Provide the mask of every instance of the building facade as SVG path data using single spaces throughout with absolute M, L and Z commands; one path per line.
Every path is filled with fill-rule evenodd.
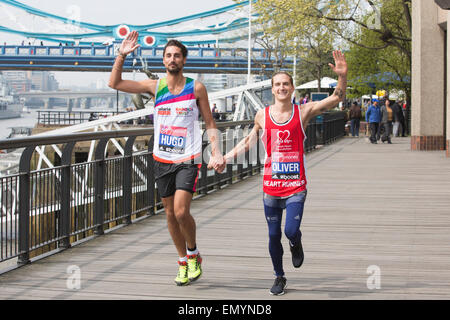
M 450 11 L 446 5 L 441 5 L 446 1 L 418 0 L 412 0 L 412 57 L 411 110 L 411 149 L 427 151 L 445 151 L 447 156 L 450 160 L 450 83 L 448 76 L 450 69 L 449 57 L 450 51 L 450 35 L 447 30 L 450 22 Z

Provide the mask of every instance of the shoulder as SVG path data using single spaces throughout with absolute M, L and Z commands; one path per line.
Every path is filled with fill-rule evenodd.
M 146 80 L 142 80 L 141 83 L 148 88 L 149 92 L 153 94 L 154 93 L 156 93 L 158 81 L 160 80 L 154 79 L 144 79 Z
M 255 124 L 263 128 L 264 124 L 265 114 L 265 110 L 269 107 L 266 107 L 266 108 L 258 110 L 255 116 Z
M 187 81 L 192 81 L 194 82 L 194 86 L 195 90 L 206 90 L 206 87 L 205 86 L 201 81 L 189 78 L 187 78 Z

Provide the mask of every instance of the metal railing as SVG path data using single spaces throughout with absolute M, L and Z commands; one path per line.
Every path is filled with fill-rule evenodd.
M 77 56 L 98 57 L 113 56 L 117 54 L 114 49 L 114 45 L 76 46 L 50 46 L 28 45 L 0 45 L 0 55 L 15 56 Z M 219 57 L 230 58 L 247 58 L 248 48 L 214 48 L 192 47 L 188 47 L 190 57 L 201 58 Z M 162 58 L 164 47 L 139 47 L 130 56 L 155 57 Z M 268 53 L 266 49 L 253 48 L 252 53 L 253 57 L 257 59 L 267 59 Z
M 130 224 L 133 220 L 158 213 L 163 208 L 155 184 L 153 170 L 153 129 L 142 129 L 80 133 L 61 136 L 29 137 L 18 139 L 0 140 L 0 149 L 24 148 L 20 161 L 18 173 L 0 177 L 1 236 L 0 249 L 0 262 L 17 257 L 19 266 L 28 263 L 33 258 L 54 250 L 63 250 L 78 241 L 96 235 L 100 235 L 112 227 L 123 224 Z M 208 170 L 205 161 L 201 165 L 196 196 L 202 196 L 252 175 L 259 173 L 263 164 L 264 150 L 258 145 L 243 155 L 242 159 L 234 164 L 228 164 L 225 171 L 219 174 L 213 170 Z M 222 133 L 222 152 L 226 152 L 250 132 L 254 121 L 218 122 L 217 127 Z M 36 166 L 37 146 L 54 144 L 64 146 L 58 165 L 40 170 L 32 169 Z M 325 140 L 329 142 L 343 135 L 344 129 L 343 121 L 337 115 L 322 123 Z M 86 143 L 86 141 L 96 141 L 95 155 L 92 161 L 80 163 L 73 163 L 73 154 L 79 143 Z M 308 139 L 304 147 L 307 152 L 313 150 L 317 143 L 317 124 L 314 118 L 306 129 Z M 119 139 L 125 154 L 118 156 L 106 156 L 108 142 L 112 139 Z M 138 139 L 145 147 L 133 152 Z M 204 133 L 203 154 L 207 154 L 206 132 Z
M 100 118 L 121 114 L 126 112 L 106 111 L 73 111 L 43 110 L 37 110 L 38 118 L 36 123 L 46 125 L 71 125 L 97 120 Z

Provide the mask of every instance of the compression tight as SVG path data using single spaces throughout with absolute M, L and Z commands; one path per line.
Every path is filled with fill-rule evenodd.
M 269 232 L 269 250 L 275 273 L 276 276 L 284 276 L 283 263 L 282 265 L 283 249 L 281 241 L 282 236 L 281 227 L 283 209 L 280 207 L 274 207 L 268 206 L 265 201 L 264 210 Z M 297 244 L 301 238 L 300 226 L 302 218 L 304 206 L 304 201 L 296 201 L 294 202 L 286 201 L 286 219 L 284 232 L 286 236 L 290 241 L 292 245 Z

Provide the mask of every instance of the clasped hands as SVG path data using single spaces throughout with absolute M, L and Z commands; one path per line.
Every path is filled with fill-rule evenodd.
M 227 163 L 227 159 L 226 156 L 223 156 L 219 154 L 220 155 L 212 156 L 208 164 L 207 168 L 216 170 L 218 173 L 222 173 L 223 172 L 225 168 Z

